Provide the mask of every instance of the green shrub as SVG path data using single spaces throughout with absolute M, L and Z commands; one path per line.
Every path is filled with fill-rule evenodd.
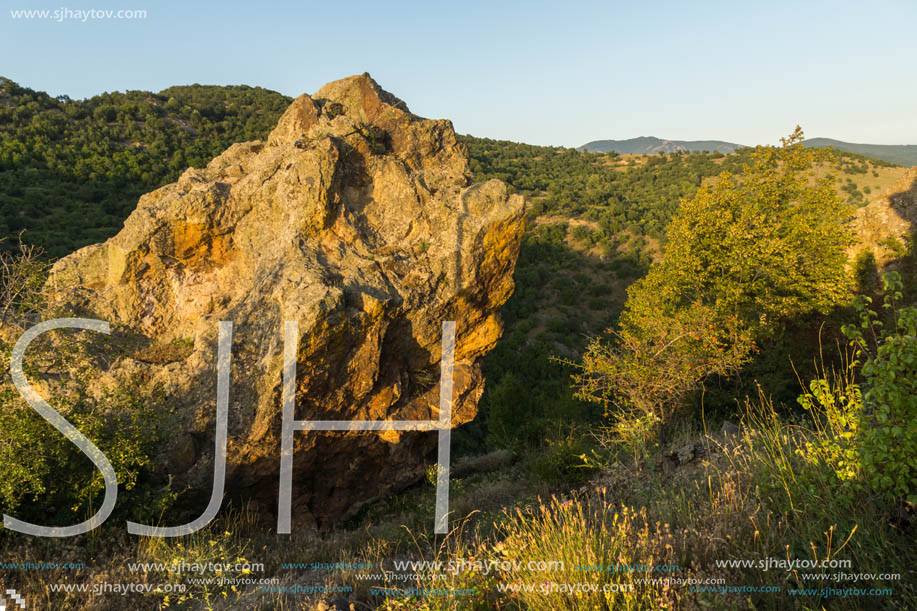
M 867 295 L 875 293 L 879 287 L 879 272 L 875 256 L 871 250 L 863 250 L 857 256 L 854 263 L 854 275 L 858 293 Z
M 833 385 L 824 377 L 811 381 L 809 392 L 799 398 L 803 407 L 821 414 L 836 434 L 820 447 L 833 463 L 838 477 L 858 482 L 892 500 L 901 499 L 917 505 L 917 307 L 899 307 L 903 286 L 898 272 L 890 272 L 882 277 L 885 295 L 883 306 L 886 320 L 871 308 L 872 299 L 867 296 L 856 297 L 854 304 L 860 316 L 859 325 L 846 325 L 842 330 L 850 341 L 854 358 L 849 367 L 859 370 L 863 378 L 862 388 L 848 377 Z
M 882 309 L 887 310 L 889 321 L 886 327 L 880 323 L 878 314 L 868 307 L 871 301 L 867 298 L 858 299 L 856 305 L 861 317 L 861 325 L 844 327 L 845 333 L 851 341 L 857 359 L 862 359 L 862 373 L 865 378 L 864 408 L 859 415 L 856 442 L 860 456 L 864 479 L 876 490 L 895 497 L 908 499 L 912 504 L 917 503 L 917 307 L 899 307 L 903 286 L 898 272 L 891 272 L 883 276 L 885 299 Z
M 0 509 L 19 518 L 44 524 L 75 522 L 73 514 L 88 515 L 100 506 L 104 485 L 102 475 L 72 442 L 56 431 L 26 403 L 6 376 L 7 380 L 0 388 Z M 48 399 L 54 408 L 104 452 L 111 462 L 117 476 L 120 492 L 133 490 L 143 474 L 151 465 L 151 458 L 159 438 L 149 394 L 137 382 L 128 382 L 96 399 L 87 396 L 76 399 Z M 163 499 L 150 498 L 148 490 L 137 490 L 137 497 L 144 497 L 130 514 L 133 518 L 152 517 L 163 509 Z M 118 504 L 124 509 L 132 509 L 122 503 Z M 5 356 L 9 357 L 9 348 L 5 347 Z
M 579 485 L 586 481 L 593 472 L 592 467 L 586 462 L 585 457 L 589 449 L 583 439 L 571 434 L 563 438 L 550 442 L 548 448 L 537 458 L 532 462 L 530 469 L 542 480 L 557 485 Z

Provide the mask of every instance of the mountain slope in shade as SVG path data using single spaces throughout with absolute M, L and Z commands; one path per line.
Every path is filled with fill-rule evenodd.
M 646 136 L 624 140 L 601 140 L 593 141 L 581 146 L 577 150 L 592 152 L 608 152 L 613 151 L 618 153 L 639 154 L 648 154 L 671 153 L 681 151 L 702 151 L 730 153 L 745 145 L 716 140 L 694 141 L 665 140 L 659 138 Z
M 815 148 L 832 147 L 839 150 L 860 154 L 873 158 L 905 166 L 917 166 L 917 145 L 883 145 L 852 143 L 845 142 L 828 138 L 809 138 L 802 143 L 806 146 Z

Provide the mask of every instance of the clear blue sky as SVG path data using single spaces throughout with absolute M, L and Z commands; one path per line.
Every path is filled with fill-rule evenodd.
M 578 145 L 590 140 L 651 135 L 672 139 L 721 139 L 745 144 L 774 143 L 799 122 L 810 137 L 823 136 L 849 141 L 891 144 L 917 144 L 917 82 L 915 78 L 917 2 L 651 2 L 476 2 L 327 1 L 221 2 L 154 0 L 5 0 L 0 19 L 0 74 L 31 88 L 81 99 L 105 91 L 136 89 L 157 91 L 181 83 L 260 85 L 290 95 L 317 90 L 326 81 L 366 71 L 420 115 L 452 119 L 459 132 L 537 144 Z M 145 9 L 148 15 L 144 20 L 66 20 L 12 19 L 11 9 Z

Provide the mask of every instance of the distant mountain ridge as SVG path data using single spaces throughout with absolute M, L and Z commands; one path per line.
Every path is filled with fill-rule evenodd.
M 577 150 L 603 153 L 612 151 L 622 154 L 647 154 L 672 153 L 681 151 L 692 152 L 706 151 L 711 152 L 730 153 L 746 145 L 716 140 L 686 141 L 664 139 L 645 136 L 623 140 L 598 140 L 587 143 L 577 148 Z M 917 166 L 917 145 L 885 145 L 853 143 L 827 138 L 808 138 L 804 142 L 805 147 L 822 148 L 832 147 L 838 150 L 849 152 L 904 166 Z
M 738 144 L 715 140 L 691 141 L 666 140 L 655 137 L 644 136 L 625 140 L 599 140 L 590 142 L 581 146 L 577 150 L 592 152 L 608 152 L 613 151 L 618 153 L 637 154 L 647 154 L 672 153 L 682 151 L 692 152 L 699 151 L 730 153 L 745 146 Z
M 853 143 L 845 142 L 828 138 L 809 138 L 802 143 L 808 147 L 817 148 L 832 147 L 836 149 L 859 154 L 869 157 L 905 166 L 917 166 L 917 145 L 884 145 Z

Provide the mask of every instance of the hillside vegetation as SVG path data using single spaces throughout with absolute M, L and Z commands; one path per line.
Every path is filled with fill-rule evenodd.
M 704 153 L 641 156 L 591 153 L 466 137 L 476 179 L 498 178 L 510 184 L 529 199 L 530 221 L 516 270 L 516 292 L 501 312 L 507 324 L 505 336 L 486 361 L 488 384 L 483 400 L 482 418 L 467 427 L 479 441 L 488 433 L 501 438 L 503 430 L 512 430 L 516 438 L 544 440 L 547 430 L 559 434 L 557 429 L 598 415 L 595 408 L 572 398 L 569 387 L 570 366 L 559 362 L 580 355 L 590 338 L 613 326 L 623 307 L 628 285 L 643 276 L 664 249 L 666 229 L 681 200 L 693 198 L 701 186 L 712 184 L 722 171 L 740 175 L 755 149 L 743 149 L 734 154 Z M 859 206 L 889 189 L 903 174 L 906 169 L 849 153 L 815 162 L 814 176 L 830 181 L 835 193 L 850 206 Z M 764 375 L 780 377 L 789 390 L 786 399 L 794 402 L 795 376 L 786 358 L 779 363 L 758 363 L 762 369 L 742 383 Z M 733 401 L 730 389 L 711 402 L 728 410 Z M 527 415 L 522 426 L 517 423 L 522 414 Z
M 875 159 L 898 165 L 911 166 L 917 165 L 917 145 L 878 145 L 846 142 L 828 138 L 811 138 L 804 142 L 804 146 L 816 148 L 832 148 L 838 151 L 848 152 L 866 156 Z
M 43 557 L 85 562 L 83 570 L 4 574 L 4 586 L 14 586 L 48 609 L 124 608 L 84 594 L 50 594 L 47 580 L 180 582 L 173 569 L 128 572 L 127 562 L 216 562 L 250 558 L 285 585 L 345 586 L 357 609 L 896 609 L 917 607 L 914 466 L 917 462 L 917 319 L 914 239 L 904 241 L 887 270 L 865 257 L 847 266 L 848 224 L 856 209 L 896 184 L 905 169 L 856 154 L 807 151 L 798 131 L 777 146 L 722 153 L 625 154 L 583 152 L 464 136 L 476 182 L 499 177 L 529 200 L 527 227 L 515 273 L 516 291 L 502 310 L 505 334 L 485 360 L 486 385 L 477 419 L 455 431 L 450 499 L 456 529 L 443 539 L 431 533 L 437 466 L 430 456 L 430 481 L 374 504 L 334 531 L 278 537 L 267 519 L 239 502 L 193 537 L 139 540 L 124 535 L 123 522 L 74 540 L 28 540 L 7 532 L 0 534 L 0 554 L 14 562 Z M 85 101 L 55 99 L 5 80 L 0 82 L 0 229 L 7 240 L 0 254 L 3 324 L 47 313 L 40 288 L 49 260 L 115 233 L 141 193 L 173 180 L 189 165 L 201 166 L 233 142 L 266 136 L 289 99 L 258 88 L 196 86 L 98 96 Z M 90 507 L 101 482 L 65 441 L 47 435 L 46 425 L 20 404 L 7 376 L 3 389 L 0 506 L 58 518 Z M 128 519 L 151 518 L 168 507 L 175 493 L 151 488 L 144 476 L 157 442 L 155 389 L 124 387 L 102 401 L 84 392 L 67 410 L 88 434 L 119 455 L 114 467 L 133 489 L 119 508 Z M 196 584 L 180 597 L 154 593 L 129 599 L 136 609 L 310 609 L 323 595 L 306 596 L 218 584 Z M 468 588 L 467 598 L 379 593 L 373 575 L 400 560 L 565 562 L 551 574 L 514 568 L 505 572 L 406 570 L 396 586 Z M 870 575 L 858 581 L 790 570 L 761 571 L 756 563 L 778 559 L 849 562 L 843 572 Z M 596 589 L 573 596 L 546 587 L 563 583 L 627 586 L 611 595 Z M 358 570 L 289 568 L 315 559 L 372 565 Z M 673 573 L 588 570 L 587 566 L 677 566 Z M 58 369 L 86 356 L 69 345 L 51 364 Z M 881 591 L 869 597 L 827 591 L 852 587 Z M 710 587 L 643 579 L 693 579 Z M 103 403 L 121 417 L 99 419 Z M 182 342 L 157 348 L 158 352 L 182 351 Z M 10 337 L 0 343 L 9 356 Z
M 20 86 L 8 79 L 0 78 L 0 234 L 14 235 L 25 229 L 24 241 L 42 246 L 52 257 L 60 257 L 80 247 L 105 240 L 115 234 L 128 214 L 134 209 L 139 195 L 174 181 L 187 166 L 200 167 L 235 142 L 264 138 L 291 100 L 285 96 L 262 88 L 201 86 L 172 87 L 157 93 L 138 91 L 104 94 L 85 100 L 58 98 Z

